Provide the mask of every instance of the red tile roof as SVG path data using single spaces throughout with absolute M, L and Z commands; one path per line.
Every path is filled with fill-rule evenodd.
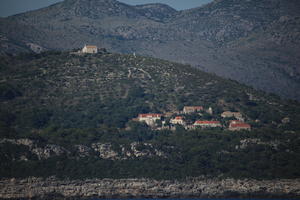
M 251 125 L 250 125 L 246 123 L 242 123 L 232 124 L 231 122 L 230 127 L 233 128 L 251 128 Z
M 230 124 L 237 124 L 244 123 L 242 121 L 238 120 L 232 120 L 231 119 Z
M 220 122 L 218 121 L 196 121 L 195 124 L 220 124 Z
M 174 118 L 177 120 L 182 120 L 184 118 L 182 116 L 178 116 Z

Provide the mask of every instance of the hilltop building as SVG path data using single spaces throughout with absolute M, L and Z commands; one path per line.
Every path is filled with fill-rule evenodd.
M 250 131 L 251 129 L 251 125 L 238 120 L 232 120 L 229 125 L 229 128 L 227 128 L 231 131 L 235 131 L 246 130 Z
M 205 109 L 201 106 L 185 106 L 183 109 L 183 114 L 191 114 L 191 113 L 203 111 Z
M 139 114 L 138 119 L 138 121 L 143 122 L 144 122 L 149 126 L 154 126 L 156 121 L 157 120 L 161 120 L 162 116 L 162 114 L 154 114 L 148 113 L 150 114 Z
M 94 54 L 98 53 L 98 49 L 97 46 L 91 45 L 85 45 L 83 49 L 82 48 L 82 53 L 87 53 Z
M 218 121 L 196 121 L 194 124 L 195 127 L 208 128 L 213 128 L 222 127 L 221 123 Z

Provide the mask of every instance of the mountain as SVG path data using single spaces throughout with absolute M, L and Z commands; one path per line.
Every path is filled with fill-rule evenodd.
M 46 52 L 39 54 L 21 54 L 17 56 L 7 55 L 0 57 L 0 173 L 1 178 L 56 177 L 69 180 L 75 179 L 104 178 L 118 179 L 127 178 L 148 178 L 160 180 L 173 179 L 183 180 L 187 177 L 213 177 L 241 179 L 249 178 L 256 179 L 299 179 L 299 132 L 300 106 L 298 102 L 282 100 L 276 96 L 272 96 L 244 85 L 203 72 L 190 66 L 148 57 L 110 53 L 102 51 L 97 54 L 83 54 L 66 52 Z M 169 119 L 179 115 L 184 117 L 186 121 L 205 120 L 220 120 L 224 128 L 186 130 L 180 126 L 173 130 L 150 128 L 146 124 L 136 122 L 135 118 L 142 113 L 164 113 L 166 124 Z M 233 111 L 240 112 L 247 123 L 251 124 L 253 130 L 234 132 L 227 130 L 228 124 L 232 118 L 224 119 L 220 115 L 225 111 Z M 184 106 L 203 106 L 204 110 L 200 113 L 188 114 L 180 113 Z M 6 187 L 5 180 L 0 183 Z M 1 194 L 8 194 L 1 190 Z M 211 106 L 210 112 L 206 111 Z
M 208 5 L 201 8 L 185 11 L 178 16 L 174 21 L 175 25 L 180 24 L 182 29 L 201 35 L 203 39 L 207 39 L 217 44 L 217 48 L 213 48 L 213 52 L 209 53 L 209 58 L 199 55 L 200 59 L 194 59 L 193 65 L 201 65 L 200 68 L 210 72 L 214 72 L 225 77 L 234 79 L 267 91 L 287 96 L 295 91 L 292 98 L 299 98 L 299 94 L 297 91 L 299 87 L 299 53 L 299 36 L 300 32 L 299 15 L 297 11 L 300 7 L 299 1 L 253 1 L 215 1 Z
M 177 13 L 177 11 L 169 6 L 162 4 L 147 4 L 143 5 L 138 5 L 134 7 L 139 10 L 141 14 L 151 19 L 158 21 L 162 21 L 173 16 Z
M 265 91 L 278 94 L 282 97 L 296 99 L 300 99 L 299 42 L 300 27 L 299 22 L 299 1 L 295 0 L 286 1 L 282 0 L 216 0 L 209 4 L 198 8 L 182 11 L 177 11 L 163 4 L 153 4 L 137 6 L 130 6 L 114 0 L 65 0 L 64 2 L 42 9 L 1 19 L 0 26 L 0 35 L 5 41 L 1 40 L 2 51 L 13 53 L 30 49 L 37 51 L 52 49 L 63 50 L 82 47 L 86 43 L 104 47 L 113 52 L 128 53 L 134 53 L 161 58 L 182 63 L 188 63 L 208 72 L 238 81 Z

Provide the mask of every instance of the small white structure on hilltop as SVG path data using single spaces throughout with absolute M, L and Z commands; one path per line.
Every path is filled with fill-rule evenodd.
M 98 53 L 98 49 L 97 46 L 93 45 L 85 45 L 83 49 L 82 48 L 82 53 L 87 53 L 94 54 Z

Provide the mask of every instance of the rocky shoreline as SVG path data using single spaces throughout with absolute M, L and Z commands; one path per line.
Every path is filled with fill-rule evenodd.
M 179 181 L 173 180 L 160 180 L 162 181 L 147 179 L 100 179 L 78 180 L 62 180 L 52 177 L 45 179 L 32 177 L 25 179 L 2 179 L 0 182 L 0 199 L 69 199 L 110 198 L 222 198 L 227 198 L 231 197 L 240 198 L 280 198 L 300 198 L 300 179 L 268 180 L 261 180 L 263 181 L 248 179 L 243 180 L 227 179 L 216 179 L 196 178 Z

